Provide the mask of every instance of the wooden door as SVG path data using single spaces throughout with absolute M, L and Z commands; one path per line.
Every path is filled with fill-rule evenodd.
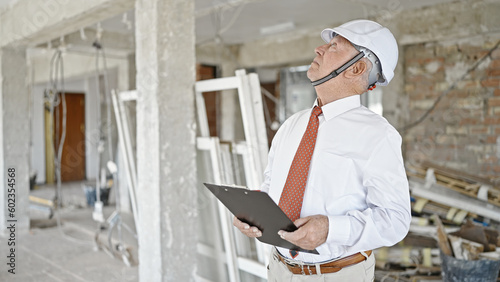
M 207 117 L 209 128 L 210 136 L 218 136 L 218 128 L 219 126 L 218 121 L 218 117 L 220 110 L 220 102 L 218 92 L 214 91 L 215 92 L 204 92 L 203 95 L 205 102 Z M 216 67 L 198 64 L 197 66 L 196 81 L 216 78 Z
M 73 181 L 84 180 L 86 177 L 85 169 L 86 165 L 85 142 L 85 95 L 82 93 L 66 93 L 65 96 L 67 112 L 66 117 L 66 131 L 61 161 L 61 181 Z M 62 132 L 63 108 L 61 102 L 54 110 L 54 125 L 59 124 L 58 130 L 54 129 L 56 149 L 58 148 L 61 140 Z M 57 157 L 57 151 L 55 153 Z

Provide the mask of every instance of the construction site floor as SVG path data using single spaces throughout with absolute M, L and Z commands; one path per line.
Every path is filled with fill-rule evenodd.
M 5 243 L 0 244 L 1 263 L 0 281 L 35 281 L 39 282 L 50 281 L 82 281 L 86 282 L 105 281 L 138 281 L 137 257 L 137 243 L 133 234 L 122 228 L 124 246 L 128 248 L 132 260 L 125 260 L 120 257 L 113 257 L 111 252 L 104 250 L 108 245 L 108 235 L 107 223 L 100 229 L 98 223 L 92 219 L 93 209 L 87 205 L 86 197 L 80 181 L 62 184 L 62 207 L 59 213 L 61 225 L 57 224 L 57 212 L 49 219 L 50 214 L 45 210 L 34 209 L 32 204 L 30 211 L 30 232 L 21 232 L 16 234 L 15 265 L 15 274 L 9 273 L 8 259 L 5 254 L 9 253 L 9 246 Z M 48 185 L 40 187 L 31 191 L 29 195 L 49 200 L 53 200 L 55 193 L 55 186 Z M 135 230 L 132 217 L 129 213 L 122 214 L 122 221 Z M 115 209 L 113 204 L 104 207 L 103 214 L 106 220 Z M 117 243 L 118 237 L 114 231 L 112 238 L 113 244 Z M 98 241 L 101 247 L 96 244 L 96 234 L 99 234 Z M 127 262 L 132 262 L 132 266 L 127 266 Z M 0 242 L 6 239 L 0 237 Z

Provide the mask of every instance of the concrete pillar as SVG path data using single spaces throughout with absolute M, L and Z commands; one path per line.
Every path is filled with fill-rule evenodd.
M 29 144 L 30 137 L 29 124 L 29 98 L 26 80 L 27 74 L 26 53 L 24 48 L 6 48 L 0 49 L 0 172 L 1 185 L 0 202 L 0 234 L 11 233 L 5 228 L 15 223 L 16 233 L 27 231 L 29 227 Z M 9 181 L 15 185 L 9 186 Z M 8 174 L 9 170 L 15 174 Z M 15 202 L 11 201 L 15 196 Z M 14 197 L 7 194 L 14 194 Z M 14 223 L 8 220 L 15 220 Z M 8 210 L 9 207 L 14 209 Z
M 139 220 L 138 224 L 139 246 L 139 281 L 194 281 L 196 274 L 197 252 L 197 195 L 195 130 L 196 124 L 193 86 L 195 81 L 195 67 L 194 0 L 137 0 L 135 12 L 136 26 L 136 56 L 138 101 L 137 106 L 137 134 L 138 184 L 137 193 Z

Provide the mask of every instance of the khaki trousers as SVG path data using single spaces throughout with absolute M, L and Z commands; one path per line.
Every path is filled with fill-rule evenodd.
M 374 281 L 375 259 L 373 253 L 364 261 L 354 265 L 346 267 L 339 271 L 334 273 L 315 275 L 295 275 L 289 271 L 286 265 L 279 260 L 277 256 L 276 250 L 275 248 L 271 254 L 270 262 L 268 268 L 268 282 L 346 282 L 370 282 Z

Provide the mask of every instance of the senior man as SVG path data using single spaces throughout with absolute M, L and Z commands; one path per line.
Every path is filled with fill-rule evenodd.
M 315 48 L 316 55 L 307 73 L 318 96 L 312 108 L 296 113 L 284 122 L 273 140 L 261 190 L 268 193 L 299 229 L 294 232 L 279 231 L 282 238 L 304 249 L 317 249 L 319 255 L 303 252 L 297 252 L 280 247 L 274 248 L 270 261 L 268 275 L 269 281 L 373 281 L 375 260 L 372 250 L 384 246 L 391 246 L 402 240 L 408 231 L 411 218 L 409 190 L 401 152 L 401 136 L 386 120 L 360 104 L 360 94 L 372 89 L 377 85 L 387 85 L 393 77 L 398 57 L 397 43 L 390 31 L 376 22 L 365 20 L 355 20 L 332 29 L 322 30 L 321 37 L 327 43 Z M 262 231 L 235 218 L 234 225 L 250 238 L 262 236 Z

